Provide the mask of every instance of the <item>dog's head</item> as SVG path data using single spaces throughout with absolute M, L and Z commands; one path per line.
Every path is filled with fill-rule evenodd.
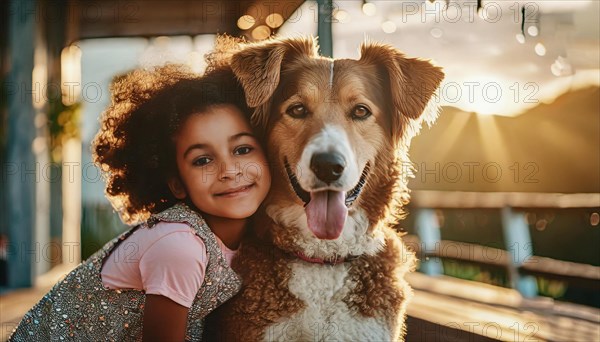
M 402 175 L 408 143 L 424 119 L 432 121 L 438 112 L 424 113 L 443 77 L 441 69 L 426 61 L 406 57 L 401 52 L 390 46 L 375 43 L 363 43 L 360 60 L 341 59 L 335 60 L 318 56 L 316 42 L 310 38 L 295 38 L 270 41 L 245 47 L 231 58 L 232 68 L 244 88 L 248 105 L 256 109 L 251 120 L 263 134 L 272 170 L 272 189 L 266 203 L 267 213 L 276 224 L 272 233 L 275 242 L 282 247 L 293 250 L 310 245 L 314 256 L 320 254 L 327 256 L 350 254 L 339 249 L 341 245 L 351 248 L 353 254 L 361 253 L 359 246 L 373 236 L 375 227 L 391 214 L 402 193 L 407 191 Z

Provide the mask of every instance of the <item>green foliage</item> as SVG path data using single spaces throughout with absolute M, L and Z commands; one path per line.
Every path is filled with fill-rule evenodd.
M 510 288 L 510 284 L 507 272 L 503 270 L 483 267 L 479 265 L 451 260 L 443 260 L 443 267 L 445 275 L 461 279 L 480 282 L 497 286 Z M 538 291 L 539 296 L 549 297 L 555 299 L 562 299 L 569 287 L 568 282 L 564 281 L 549 279 L 540 276 L 536 276 Z
M 568 287 L 568 283 L 564 281 L 554 280 L 547 279 L 542 277 L 536 277 L 537 284 L 538 290 L 539 295 L 547 297 L 550 297 L 555 299 L 562 298 L 566 292 Z
M 82 245 L 82 260 L 86 259 L 103 246 L 104 244 L 129 228 L 129 227 L 121 222 L 118 214 L 114 211 L 110 205 L 104 204 L 97 204 L 93 205 L 87 204 L 82 205 L 81 235 Z
M 81 103 L 76 103 L 72 105 L 65 106 L 60 98 L 50 97 L 48 105 L 48 126 L 50 137 L 50 142 L 51 160 L 54 162 L 60 162 L 62 159 L 62 146 L 69 138 L 80 138 L 80 132 L 81 108 Z
M 444 274 L 461 279 L 475 281 L 503 287 L 510 287 L 506 271 L 492 268 L 485 268 L 479 265 L 451 260 L 442 260 L 443 264 Z

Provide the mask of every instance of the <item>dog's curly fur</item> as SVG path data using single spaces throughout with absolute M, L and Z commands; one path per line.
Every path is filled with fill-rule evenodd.
M 252 120 L 264 137 L 273 181 L 270 193 L 255 219 L 255 234 L 245 240 L 233 266 L 243 277 L 243 291 L 218 310 L 209 326 L 218 327 L 209 332 L 227 340 L 257 341 L 322 339 L 333 338 L 340 340 L 396 340 L 403 337 L 406 307 L 412 292 L 403 276 L 414 267 L 415 258 L 394 228 L 404 214 L 402 208 L 409 200 L 407 181 L 411 168 L 407 152 L 410 140 L 419 130 L 423 121 L 433 122 L 437 114 L 431 100 L 443 77 L 441 69 L 419 59 L 408 58 L 393 47 L 369 42 L 361 46 L 361 60 L 333 60 L 319 56 L 315 40 L 310 38 L 274 39 L 263 43 L 237 45 L 228 60 L 245 91 L 248 105 L 255 108 Z M 292 170 L 302 170 L 302 153 L 318 134 L 328 129 L 341 133 L 342 141 L 332 143 L 346 144 L 356 160 L 355 170 L 368 170 L 360 195 L 351 205 L 341 235 L 334 240 L 322 240 L 311 234 L 307 227 L 304 204 L 290 184 L 292 177 L 283 165 L 289 161 Z M 357 104 L 369 103 L 374 114 L 367 120 L 355 120 L 346 113 Z M 300 102 L 311 111 L 309 116 L 301 120 L 285 115 L 290 102 Z M 298 253 L 321 260 L 346 260 L 332 265 L 314 264 L 298 257 Z

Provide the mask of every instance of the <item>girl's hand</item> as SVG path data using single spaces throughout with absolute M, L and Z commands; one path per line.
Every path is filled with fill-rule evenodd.
M 147 294 L 145 302 L 143 325 L 143 342 L 154 341 L 184 341 L 187 325 L 187 317 L 189 309 L 179 304 L 164 296 Z

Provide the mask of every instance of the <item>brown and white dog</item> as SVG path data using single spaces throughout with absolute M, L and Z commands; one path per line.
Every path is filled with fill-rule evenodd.
M 272 174 L 272 188 L 255 222 L 257 237 L 245 241 L 233 267 L 242 276 L 244 285 L 240 293 L 221 308 L 218 314 L 220 339 L 251 341 L 318 341 L 327 340 L 352 341 L 386 341 L 403 339 L 406 306 L 412 292 L 403 276 L 414 267 L 415 257 L 406 247 L 394 227 L 402 215 L 401 207 L 409 200 L 406 184 L 408 142 L 418 131 L 423 120 L 433 121 L 438 112 L 432 97 L 444 76 L 441 69 L 426 61 L 406 57 L 393 47 L 375 43 L 363 43 L 360 60 L 324 58 L 318 55 L 316 43 L 312 38 L 273 39 L 245 46 L 231 57 L 232 69 L 243 86 L 249 106 L 254 108 L 253 123 L 263 132 Z

